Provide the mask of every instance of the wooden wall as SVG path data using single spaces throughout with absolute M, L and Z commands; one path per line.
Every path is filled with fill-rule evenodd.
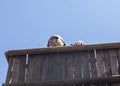
M 24 55 L 20 54 L 16 55 L 9 55 L 8 62 L 9 65 L 8 70 L 6 81 L 6 86 L 12 86 L 9 84 L 19 84 L 24 83 L 20 86 L 45 86 L 66 86 L 64 85 L 73 86 L 98 86 L 120 86 L 119 81 L 120 83 L 120 48 L 101 48 L 99 49 L 86 49 L 80 50 L 78 49 L 73 51 L 65 52 L 39 53 L 33 53 L 29 54 L 27 53 Z

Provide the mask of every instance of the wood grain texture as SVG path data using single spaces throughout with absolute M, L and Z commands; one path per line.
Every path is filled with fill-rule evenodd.
M 55 81 L 47 81 L 43 82 L 29 83 L 18 83 L 20 82 L 16 83 L 9 84 L 5 84 L 2 86 L 73 86 L 73 84 L 75 84 L 79 86 L 82 86 L 81 83 L 85 83 L 89 82 L 87 78 L 86 80 L 80 79 L 82 80 L 69 80 Z M 91 85 L 87 85 L 90 86 L 105 86 L 102 84 L 104 84 L 106 79 L 104 78 L 98 78 L 91 81 L 95 84 Z M 108 78 L 111 82 L 110 81 L 111 86 L 113 84 L 115 84 L 115 86 L 119 86 L 120 82 L 120 76 L 115 76 L 117 77 L 107 77 L 107 80 Z M 99 85 L 96 84 L 100 83 L 99 84 Z
M 112 76 L 111 71 L 110 59 L 109 50 L 103 50 L 104 58 L 103 57 L 105 69 L 105 76 L 107 77 L 111 77 Z
M 105 73 L 104 62 L 104 55 L 102 50 L 96 50 L 96 56 L 97 68 L 97 76 L 100 77 L 105 77 Z
M 32 77 L 33 75 L 32 80 L 33 81 L 41 81 L 42 72 L 41 74 L 42 68 L 42 63 L 43 63 L 42 59 L 40 55 L 34 55 L 30 58 L 33 58 L 33 69 L 32 67 L 33 71 L 32 69 L 33 72 Z
M 47 56 L 43 55 L 29 55 L 28 64 L 28 70 L 26 80 L 27 82 L 31 82 L 42 81 L 48 80 L 48 56 L 46 55 Z
M 82 64 L 81 53 L 79 52 L 75 52 L 73 53 L 74 65 L 74 80 L 78 80 L 83 78 L 82 75 Z
M 111 49 L 110 51 L 109 49 L 110 60 L 111 70 L 112 76 L 116 76 L 119 75 L 119 70 L 118 63 L 119 65 L 118 61 L 118 57 L 117 50 L 115 49 Z M 120 86 L 120 84 L 115 83 L 113 84 L 111 85 L 113 86 Z
M 119 76 L 120 74 L 120 49 L 117 49 L 118 59 L 118 64 Z
M 75 69 L 73 69 L 74 65 L 73 67 L 74 63 L 73 58 L 70 52 L 68 56 L 68 53 L 66 53 L 65 56 L 65 80 L 72 80 L 73 78 L 73 72 L 74 74 L 73 70 Z
M 118 42 L 119 43 L 115 42 L 117 43 L 109 43 L 97 44 L 93 44 L 81 46 L 75 47 L 70 46 L 62 47 L 58 47 L 46 48 L 42 48 L 30 49 L 16 50 L 10 50 L 5 53 L 7 59 L 9 59 L 10 56 L 20 55 L 33 54 L 40 54 L 53 53 L 62 52 L 66 52 L 81 51 L 87 50 L 100 49 L 109 49 L 116 48 L 120 48 L 120 43 Z
M 65 68 L 65 54 L 63 53 L 57 53 L 58 65 L 58 80 L 60 81 L 61 80 L 65 80 L 65 74 L 66 76 L 65 72 L 66 74 L 65 70 L 66 66 Z
M 41 75 L 42 81 L 47 81 L 48 79 L 48 68 L 49 62 L 48 64 L 49 60 L 49 57 L 46 55 L 41 55 L 42 60 L 43 58 L 42 63 L 42 74 Z
M 111 49 L 113 50 L 109 50 L 110 59 L 110 63 L 111 67 L 112 76 L 117 75 L 119 75 L 119 71 L 117 66 L 118 62 L 117 57 L 117 53 L 115 49 Z
M 47 54 L 48 58 L 49 56 L 48 61 L 48 81 L 57 80 L 58 80 L 58 65 L 57 54 Z
M 26 82 L 28 83 L 32 81 L 33 80 L 33 76 L 34 70 L 33 72 L 34 68 L 33 70 L 34 66 L 34 60 L 35 58 L 31 55 L 29 55 L 28 58 L 28 65 L 26 77 Z
M 11 75 L 12 79 L 11 83 L 24 82 L 25 77 L 25 73 L 26 61 L 26 56 L 18 56 L 14 57 L 13 63 L 13 67 L 12 76 Z
M 7 77 L 6 79 L 6 83 L 7 85 L 10 81 L 12 84 L 19 83 L 23 83 L 25 82 L 24 86 L 29 85 L 25 83 L 35 83 L 42 82 L 38 84 L 38 86 L 40 85 L 41 86 L 43 85 L 56 86 L 54 85 L 58 86 L 57 82 L 61 82 L 60 81 L 62 82 L 58 84 L 61 86 L 70 85 L 70 86 L 74 85 L 77 86 L 81 85 L 88 86 L 101 86 L 101 82 L 102 82 L 102 86 L 119 86 L 118 82 L 120 78 L 116 79 L 115 76 L 119 76 L 120 74 L 120 43 L 110 43 L 106 44 L 100 44 L 88 45 L 76 47 L 69 47 L 71 46 L 64 47 L 44 48 L 32 49 L 20 50 L 10 51 L 6 52 L 6 56 L 9 64 Z M 28 65 L 26 68 L 26 52 L 28 55 Z M 43 82 L 46 82 L 46 84 L 41 84 Z M 50 83 L 48 82 L 52 82 L 52 84 Z M 28 70 L 27 71 L 27 72 L 24 71 Z
M 90 50 L 92 51 L 89 51 L 90 62 L 91 68 L 91 75 L 92 79 L 96 79 L 97 78 L 97 74 L 96 61 L 95 54 L 95 50 Z
M 90 84 L 90 70 L 89 57 L 89 52 L 87 51 L 82 51 L 84 52 L 80 52 L 80 56 L 82 63 L 82 71 L 83 75 L 82 73 L 83 77 L 83 80 L 86 79 L 89 81 L 85 83 L 84 82 L 84 86 L 90 86 L 91 82 Z
M 105 77 L 111 77 L 112 76 L 111 71 L 110 59 L 109 50 L 105 49 L 107 50 L 103 50 L 104 58 L 103 57 L 104 62 L 105 72 Z M 106 83 L 108 86 L 114 86 L 110 84 L 110 80 L 108 79 L 107 78 Z
M 13 61 L 14 57 L 10 57 L 9 60 L 8 68 L 6 80 L 6 83 L 11 83 L 12 76 L 13 68 Z

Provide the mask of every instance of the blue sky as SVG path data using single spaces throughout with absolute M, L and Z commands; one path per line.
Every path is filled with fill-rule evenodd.
M 0 45 L 0 73 L 1 75 L 0 80 L 0 84 L 4 83 L 5 81 L 7 70 L 8 65 L 4 55 L 5 52 L 9 50 L 20 49 L 33 48 L 37 48 L 46 47 L 47 43 L 47 41 L 51 35 L 56 34 L 58 34 L 62 36 L 66 43 L 68 45 L 73 42 L 80 39 L 85 41 L 86 44 L 106 43 L 111 42 L 120 42 L 120 0 L 0 0 L 0 40 L 1 38 Z

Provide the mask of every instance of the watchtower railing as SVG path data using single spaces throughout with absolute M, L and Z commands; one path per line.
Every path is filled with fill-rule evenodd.
M 61 47 L 45 48 L 29 49 L 21 50 L 17 50 L 7 51 L 5 54 L 9 65 L 8 68 L 8 72 L 7 74 L 5 86 L 73 86 L 71 85 L 78 86 L 78 85 L 85 86 L 120 86 L 120 43 L 106 43 L 104 44 L 97 44 L 87 45 L 76 47 L 66 46 L 68 47 Z

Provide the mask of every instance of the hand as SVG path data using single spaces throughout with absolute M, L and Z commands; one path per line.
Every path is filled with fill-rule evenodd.
M 69 45 L 74 46 L 81 46 L 85 45 L 84 42 L 85 41 L 79 40 L 74 43 Z

